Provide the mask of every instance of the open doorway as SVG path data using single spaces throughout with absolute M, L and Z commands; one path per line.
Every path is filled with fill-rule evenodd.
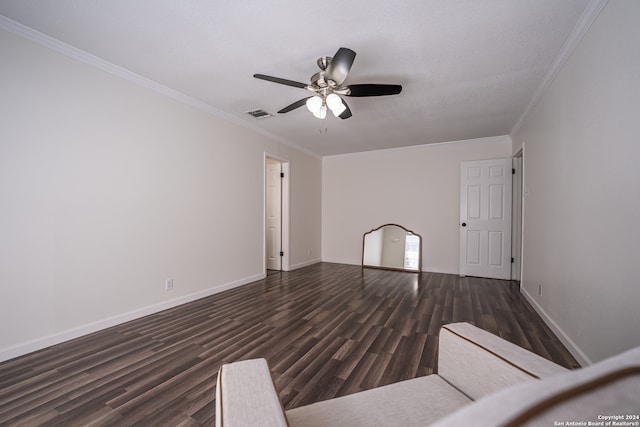
M 265 248 L 264 252 L 266 273 L 288 270 L 289 263 L 288 244 L 288 212 L 289 208 L 288 197 L 289 182 L 288 175 L 288 162 L 265 154 Z
M 520 284 L 521 277 L 522 259 L 523 208 L 523 150 L 521 149 L 513 158 L 513 181 L 512 190 L 513 194 L 512 201 L 513 204 L 512 209 L 512 273 L 511 279 Z

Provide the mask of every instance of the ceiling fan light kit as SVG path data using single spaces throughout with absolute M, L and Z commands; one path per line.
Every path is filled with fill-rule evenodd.
M 331 110 L 335 117 L 346 119 L 353 116 L 346 102 L 338 95 L 357 97 L 364 97 L 394 95 L 399 94 L 402 90 L 402 85 L 380 84 L 362 84 L 343 86 L 343 83 L 347 77 L 355 58 L 356 54 L 353 50 L 341 47 L 333 57 L 322 57 L 317 60 L 317 64 L 321 71 L 311 76 L 311 83 L 307 84 L 261 74 L 253 74 L 256 78 L 294 87 L 305 89 L 314 93 L 314 96 L 301 99 L 278 111 L 279 114 L 287 113 L 304 105 L 317 119 L 326 119 L 327 109 Z
M 314 96 L 307 99 L 306 104 L 308 110 L 313 113 L 314 116 L 320 119 L 326 118 L 327 108 L 331 110 L 335 117 L 339 117 L 347 109 L 339 95 L 332 93 L 326 96 L 326 98 L 319 96 Z

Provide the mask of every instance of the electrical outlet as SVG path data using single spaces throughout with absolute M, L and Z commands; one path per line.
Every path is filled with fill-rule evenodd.
M 540 284 L 539 282 L 539 287 L 538 292 L 539 296 L 541 296 L 542 286 L 541 282 Z
M 173 278 L 170 278 L 165 281 L 165 290 L 168 291 L 173 289 Z

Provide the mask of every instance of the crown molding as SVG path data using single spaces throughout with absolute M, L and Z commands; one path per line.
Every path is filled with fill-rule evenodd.
M 512 139 L 510 135 L 497 135 L 493 136 L 483 137 L 460 140 L 443 141 L 439 142 L 418 144 L 406 146 L 368 150 L 336 154 L 326 155 L 322 158 L 339 157 L 371 155 L 376 155 L 382 153 L 386 153 L 403 151 L 427 149 L 443 145 L 466 143 L 480 143 L 487 142 L 491 140 L 495 141 L 502 139 L 506 142 L 512 144 Z
M 580 17 L 549 67 L 546 73 L 524 112 L 510 132 L 512 139 L 520 129 L 527 115 L 532 112 L 546 91 L 589 29 L 609 0 L 591 0 Z
M 163 85 L 150 79 L 91 54 L 31 28 L 4 16 L 0 14 L 0 29 L 21 37 L 83 63 L 173 99 L 219 118 L 255 132 L 314 157 L 320 159 L 322 156 L 283 138 L 240 119 L 233 115 L 218 109 L 204 102 Z

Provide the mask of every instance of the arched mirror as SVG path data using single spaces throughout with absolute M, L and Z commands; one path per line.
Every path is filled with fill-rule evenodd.
M 417 272 L 421 272 L 421 236 L 399 225 L 393 224 L 386 224 L 370 231 L 364 234 L 363 239 L 363 250 L 362 267 L 368 267 L 406 271 Z

